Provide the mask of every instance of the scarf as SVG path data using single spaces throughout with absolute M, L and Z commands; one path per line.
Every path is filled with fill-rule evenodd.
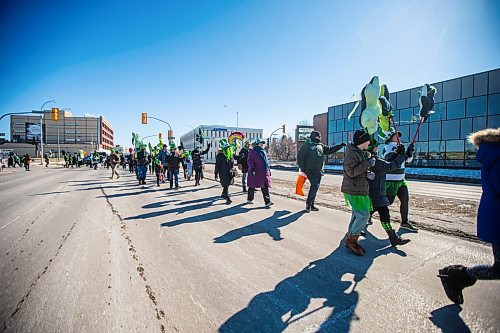
M 270 170 L 270 169 L 267 157 L 265 152 L 264 149 L 259 146 L 255 146 L 254 149 L 259 155 L 259 156 L 265 164 L 266 170 L 266 172 Z

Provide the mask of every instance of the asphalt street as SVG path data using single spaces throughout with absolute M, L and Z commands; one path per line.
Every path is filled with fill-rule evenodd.
M 364 257 L 355 257 L 341 243 L 351 214 L 325 208 L 310 214 L 304 213 L 302 202 L 273 195 L 274 206 L 266 210 L 259 192 L 253 205 L 245 205 L 246 198 L 236 186 L 229 189 L 234 203 L 228 207 L 220 198 L 221 188 L 218 183 L 205 179 L 200 187 L 194 187 L 194 182 L 182 181 L 179 189 L 170 190 L 164 183 L 158 189 L 151 175 L 146 186 L 138 186 L 134 176 L 123 170 L 119 180 L 109 180 L 110 170 L 64 169 L 59 166 L 34 166 L 29 173 L 17 168 L 0 174 L 0 282 L 0 328 L 8 332 L 354 332 L 498 332 L 500 327 L 500 281 L 480 281 L 464 291 L 465 305 L 453 306 L 446 297 L 436 274 L 438 269 L 449 264 L 489 264 L 492 260 L 491 248 L 452 237 L 422 231 L 404 234 L 412 242 L 399 248 L 391 248 L 380 225 L 374 224 L 361 242 L 368 252 Z

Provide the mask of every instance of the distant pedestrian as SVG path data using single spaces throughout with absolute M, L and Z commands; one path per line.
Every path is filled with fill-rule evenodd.
M 247 198 L 247 204 L 252 204 L 254 199 L 256 188 L 260 188 L 264 199 L 265 206 L 268 207 L 273 204 L 270 198 L 269 189 L 271 185 L 271 176 L 270 167 L 267 155 L 263 147 L 265 142 L 264 140 L 257 139 L 253 144 L 253 148 L 249 151 L 247 159 L 248 165 L 248 186 L 249 186 Z
M 412 162 L 415 149 L 413 144 L 409 144 L 407 151 L 407 156 L 406 160 L 402 162 L 400 167 L 387 173 L 386 178 L 386 193 L 391 205 L 397 196 L 400 202 L 401 223 L 400 228 L 406 229 L 412 231 L 416 231 L 419 229 L 409 222 L 409 196 L 408 185 L 405 179 L 405 163 L 409 163 Z M 383 148 L 383 152 L 382 152 L 384 159 L 390 162 L 396 158 L 397 140 L 397 136 L 401 137 L 403 133 L 393 131 L 385 142 L 386 144 Z
M 470 267 L 466 267 L 462 265 L 453 265 L 445 267 L 439 270 L 439 276 L 448 297 L 451 301 L 457 304 L 463 304 L 463 297 L 462 290 L 466 287 L 474 285 L 477 280 L 500 280 L 500 274 L 500 161 L 500 128 L 494 129 L 487 129 L 479 131 L 470 135 L 468 140 L 477 148 L 476 159 L 481 165 L 481 172 L 482 194 L 479 205 L 477 217 L 477 232 L 478 238 L 487 243 L 491 243 L 493 252 L 493 265 L 482 265 Z
M 127 160 L 129 167 L 129 173 L 134 173 L 135 171 L 135 166 L 134 153 L 132 152 L 130 152 L 127 158 Z
M 347 145 L 343 165 L 343 177 L 341 189 L 347 204 L 351 206 L 352 212 L 351 219 L 345 239 L 345 245 L 355 254 L 359 256 L 363 255 L 365 251 L 358 243 L 358 239 L 362 231 L 364 231 L 373 207 L 369 194 L 369 187 L 368 178 L 369 169 L 375 165 L 376 161 L 367 150 L 370 144 L 371 137 L 370 134 L 362 130 L 356 130 L 353 136 L 353 141 Z
M 201 145 L 197 142 L 195 148 L 191 153 L 191 154 L 193 162 L 193 168 L 195 176 L 195 186 L 201 185 L 200 184 L 200 180 L 202 179 L 203 167 L 203 155 L 207 154 L 211 148 L 211 144 L 209 143 L 208 142 L 207 147 L 205 150 L 201 150 Z
M 160 185 L 160 181 L 164 182 L 164 167 L 161 162 L 158 158 L 156 158 L 154 159 L 155 169 L 155 173 L 157 181 L 157 187 L 161 186 Z
M 110 179 L 114 179 L 114 176 L 116 173 L 117 179 L 120 178 L 120 177 L 117 171 L 119 163 L 120 163 L 120 158 L 118 155 L 117 151 L 114 149 L 112 149 L 112 152 L 110 156 L 109 157 L 109 163 L 112 170 L 112 173 Z
M 251 149 L 251 145 L 249 140 L 247 140 L 244 144 L 237 157 L 237 164 L 238 168 L 242 171 L 242 189 L 245 194 L 247 191 L 247 187 L 248 165 L 248 160 L 249 150 Z
M 31 158 L 29 154 L 25 154 L 23 158 L 23 160 L 25 171 L 30 171 L 30 168 Z
M 223 188 L 221 198 L 225 199 L 228 205 L 232 203 L 229 194 L 229 187 L 234 176 L 234 160 L 232 155 L 231 148 L 225 139 L 221 139 L 219 143 L 220 149 L 216 157 L 215 172 L 215 178 L 216 180 L 220 179 L 220 182 Z
M 323 170 L 325 155 L 333 154 L 346 146 L 344 143 L 338 144 L 334 146 L 327 146 L 321 143 L 321 134 L 317 131 L 312 131 L 308 140 L 303 144 L 298 153 L 297 159 L 297 163 L 301 171 L 305 173 L 311 185 L 306 202 L 306 212 L 315 211 L 320 210 L 314 205 L 317 192 L 320 186 Z
M 50 159 L 49 161 L 49 155 L 47 154 L 44 155 L 45 166 L 48 167 L 49 163 Z
M 369 195 L 372 202 L 373 208 L 374 211 L 378 212 L 382 227 L 389 237 L 390 242 L 392 246 L 403 245 L 409 242 L 409 239 L 404 239 L 398 235 L 396 233 L 391 224 L 389 208 L 389 200 L 386 195 L 386 174 L 391 171 L 399 168 L 406 158 L 405 153 L 404 146 L 400 145 L 395 152 L 397 154 L 396 158 L 389 162 L 378 157 L 378 149 L 376 141 L 371 149 L 372 155 L 375 159 L 375 165 L 370 168 L 370 172 L 366 175 L 369 181 Z
M 146 146 L 142 146 L 139 152 L 137 152 L 136 168 L 136 172 L 137 178 L 139 182 L 139 185 L 143 185 L 146 184 L 145 180 L 147 175 L 148 155 L 146 151 Z
M 163 166 L 164 166 L 163 171 L 163 182 L 165 182 L 165 176 L 167 172 L 167 158 L 169 154 L 168 149 L 168 145 L 165 143 L 164 142 L 162 149 L 158 154 L 157 158 L 158 158 Z

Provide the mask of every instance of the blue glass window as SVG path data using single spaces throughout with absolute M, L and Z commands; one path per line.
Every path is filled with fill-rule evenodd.
M 335 120 L 331 120 L 330 122 L 329 120 L 329 125 L 328 132 L 335 132 L 337 131 L 336 122 Z
M 408 124 L 411 120 L 413 115 L 413 108 L 408 108 L 400 110 L 400 116 L 399 114 L 400 119 L 400 123 L 404 124 Z
M 342 106 L 335 106 L 335 118 L 336 120 L 341 119 L 342 119 Z
M 354 121 L 352 118 L 348 120 L 346 118 L 344 124 L 345 126 L 345 130 L 353 130 L 354 122 Z
M 460 138 L 462 139 L 466 139 L 468 135 L 472 133 L 472 119 L 470 118 L 464 118 L 466 119 L 461 119 L 461 123 Z
M 334 140 L 333 144 L 338 144 L 342 142 L 342 132 L 338 132 L 334 134 Z
M 465 100 L 461 99 L 463 100 L 452 101 L 447 103 L 447 119 L 457 119 L 464 118 L 465 116 Z
M 496 115 L 500 114 L 500 94 L 489 95 L 488 110 L 488 115 Z
M 449 141 L 446 141 L 446 158 L 449 159 L 464 159 L 464 140 L 453 140 Z
M 460 99 L 461 93 L 461 79 L 453 79 L 455 80 L 451 80 L 444 82 L 443 83 L 443 101 L 448 101 Z
M 488 128 L 496 128 L 500 127 L 500 115 L 496 115 L 492 116 L 488 116 Z
M 429 124 L 429 140 L 441 140 L 441 122 L 432 122 L 430 123 Z
M 419 105 L 419 100 L 420 94 L 419 92 L 420 88 L 412 88 L 410 94 L 410 105 L 411 107 L 415 107 Z
M 401 109 L 410 107 L 410 90 L 406 90 L 397 93 L 397 109 Z
M 334 120 L 335 118 L 334 108 L 333 107 L 329 107 L 328 110 L 328 119 L 330 120 Z
M 430 85 L 434 86 L 437 90 L 437 92 L 436 92 L 434 97 L 435 103 L 441 103 L 443 100 L 442 95 L 443 97 L 443 84 L 441 83 L 435 83 Z
M 473 76 L 469 76 L 462 78 L 462 98 L 474 97 L 473 96 Z
M 341 119 L 336 121 L 337 127 L 337 131 L 339 132 L 344 130 L 344 121 L 345 120 Z
M 440 121 L 446 119 L 446 117 L 447 103 L 436 103 L 433 109 L 436 112 L 433 114 L 431 114 L 428 121 L 434 122 L 436 121 Z
M 489 94 L 499 93 L 500 91 L 500 69 L 497 69 L 497 70 L 489 72 Z
M 467 99 L 467 112 L 466 110 L 467 117 L 470 117 L 483 116 L 487 114 L 487 109 L 486 96 L 483 96 L 479 97 L 471 98 Z
M 482 74 L 478 74 L 474 75 L 474 96 L 479 96 L 486 95 L 487 93 L 488 77 L 488 73 L 480 73 Z
M 442 124 L 442 139 L 445 140 L 450 140 L 459 139 L 460 129 L 460 120 L 447 120 L 449 121 L 444 121 L 440 124 Z
M 475 117 L 477 118 L 473 118 L 473 132 L 475 132 L 486 128 L 486 117 Z

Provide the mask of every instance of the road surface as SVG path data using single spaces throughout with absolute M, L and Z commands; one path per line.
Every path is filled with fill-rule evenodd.
M 462 308 L 449 303 L 436 276 L 438 268 L 453 263 L 474 264 L 491 262 L 491 249 L 483 245 L 423 231 L 404 235 L 412 241 L 399 249 L 390 247 L 381 226 L 373 224 L 366 239 L 360 240 L 368 252 L 363 258 L 352 255 L 341 242 L 351 215 L 323 207 L 319 213 L 304 214 L 301 202 L 274 195 L 272 209 L 265 209 L 258 192 L 254 205 L 243 205 L 246 199 L 238 188 L 230 188 L 234 203 L 227 207 L 219 197 L 222 188 L 216 183 L 205 179 L 200 187 L 194 187 L 192 182 L 181 182 L 181 189 L 156 188 L 151 177 L 146 186 L 137 186 L 134 177 L 121 170 L 120 180 L 109 180 L 110 170 L 70 169 L 34 166 L 32 172 L 25 172 L 19 169 L 0 175 L 0 223 L 1 287 L 0 296 L 1 330 L 8 332 L 360 332 L 464 332 L 498 332 L 500 321 L 498 309 L 500 286 L 498 281 L 480 282 L 464 291 L 465 303 Z

